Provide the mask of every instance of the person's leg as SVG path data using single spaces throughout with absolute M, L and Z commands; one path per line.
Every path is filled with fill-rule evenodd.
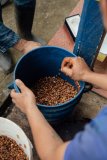
M 36 1 L 37 0 L 14 0 L 15 5 L 16 5 L 23 8 L 24 7 L 32 7 L 30 8 L 35 7 Z
M 34 14 L 35 10 L 36 0 L 22 0 L 24 1 L 20 0 L 14 0 L 15 4 L 16 21 L 17 27 L 18 32 L 21 37 L 27 39 L 27 40 L 31 38 L 31 33 L 33 22 Z
M 33 23 L 34 16 L 36 5 L 36 0 L 14 0 L 15 6 L 16 21 L 17 27 L 18 32 L 21 37 L 26 39 L 28 40 L 32 40 L 37 41 L 43 44 L 44 42 L 44 41 L 40 39 L 35 36 L 33 36 L 31 32 Z
M 10 48 L 12 47 L 21 39 L 19 35 L 17 34 L 12 30 L 6 26 L 4 25 L 2 15 L 2 7 L 0 2 L 0 69 L 1 67 L 3 71 L 7 74 L 12 71 L 13 66 L 12 59 L 10 55 L 9 47 Z
M 1 45 L 0 46 L 0 68 L 2 68 L 2 69 L 6 74 L 10 72 L 12 64 L 11 57 L 9 55 L 8 51 L 5 52 L 5 48 Z M 3 24 L 2 11 L 1 2 L 0 4 L 0 33 L 1 31 L 0 36 L 1 39 L 0 40 L 2 44 L 4 42 L 3 38 L 4 39 L 7 37 L 3 36 L 3 32 L 5 36 L 6 30 L 4 29 L 5 27 Z M 4 52 L 6 53 L 3 53 Z

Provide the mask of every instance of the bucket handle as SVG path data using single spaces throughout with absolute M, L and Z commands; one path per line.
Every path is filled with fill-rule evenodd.
M 12 90 L 13 88 L 14 90 L 14 83 L 12 82 L 8 84 L 7 87 L 7 88 Z
M 17 86 L 17 84 L 15 88 L 14 85 L 15 87 L 15 82 L 12 82 L 8 84 L 7 88 L 11 90 L 14 89 L 16 89 L 14 90 L 18 93 L 20 93 L 20 90 Z
M 84 93 L 88 92 L 93 88 L 92 84 L 86 82 L 85 85 L 84 89 Z

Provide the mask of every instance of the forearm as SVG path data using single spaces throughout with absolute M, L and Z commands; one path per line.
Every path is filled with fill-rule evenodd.
M 31 110 L 27 112 L 27 116 L 29 123 L 30 124 L 33 136 L 35 145 L 38 153 L 41 159 L 42 160 L 55 160 L 55 153 L 56 153 L 58 148 L 62 145 L 63 145 L 63 141 L 61 139 L 53 129 L 48 123 L 45 119 L 41 112 L 40 112 L 38 108 L 32 108 Z
M 14 102 L 18 108 L 20 108 L 21 111 L 25 113 L 28 119 L 32 132 L 36 148 L 41 160 L 63 160 L 66 147 L 67 147 L 68 143 L 64 143 L 62 140 L 52 128 L 46 120 L 35 104 L 36 104 L 35 97 L 35 96 L 29 88 L 27 88 L 21 80 L 15 80 L 16 84 L 19 88 L 21 92 L 20 93 L 16 93 L 15 90 L 12 90 L 11 92 L 12 102 Z
M 107 74 L 101 74 L 97 73 L 90 71 L 92 72 L 87 72 L 83 77 L 82 79 L 83 81 L 88 82 L 99 87 L 100 88 L 104 89 L 102 90 L 107 90 Z

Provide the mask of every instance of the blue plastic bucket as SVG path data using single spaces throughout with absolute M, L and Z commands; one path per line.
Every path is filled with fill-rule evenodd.
M 18 93 L 19 91 L 19 90 L 15 83 L 15 79 L 20 79 L 30 88 L 33 86 L 37 79 L 38 79 L 45 76 L 55 76 L 60 74 L 60 77 L 67 81 L 76 87 L 77 87 L 74 82 L 73 80 L 66 76 L 62 73 L 60 71 L 62 60 L 66 57 L 75 57 L 75 55 L 64 49 L 57 47 L 49 46 L 45 46 L 33 50 L 31 51 L 27 54 L 22 57 L 18 62 L 15 68 L 14 73 L 14 80 L 13 87 Z M 85 83 L 83 82 L 79 82 L 80 86 L 80 90 L 76 96 L 72 99 L 65 103 L 54 106 L 49 106 L 38 104 L 37 105 L 38 107 L 41 111 L 48 121 L 52 122 L 60 120 L 67 117 L 67 115 L 71 113 L 75 107 L 76 105 L 80 100 L 84 90 Z

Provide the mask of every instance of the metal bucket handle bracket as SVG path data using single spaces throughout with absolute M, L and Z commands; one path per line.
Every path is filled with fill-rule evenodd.
M 85 85 L 84 89 L 84 93 L 88 92 L 93 88 L 92 84 L 86 82 Z

